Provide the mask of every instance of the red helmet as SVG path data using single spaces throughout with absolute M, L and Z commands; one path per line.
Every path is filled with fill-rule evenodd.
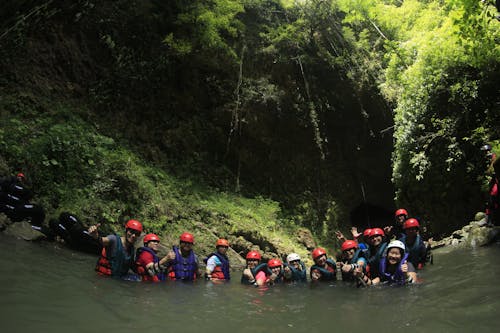
M 128 221 L 125 226 L 126 229 L 130 229 L 135 230 L 142 233 L 143 229 L 141 222 L 132 219 Z
M 160 238 L 155 234 L 149 233 L 151 234 L 148 234 L 144 237 L 143 242 L 145 244 L 146 244 L 151 241 L 156 241 L 160 242 Z
M 313 259 L 315 259 L 323 255 L 326 255 L 326 251 L 322 248 L 317 248 L 312 251 L 312 255 Z
M 261 260 L 261 256 L 259 252 L 255 251 L 251 251 L 247 253 L 246 258 L 247 260 L 252 259 L 257 260 Z
M 282 265 L 282 262 L 278 259 L 272 258 L 274 259 L 270 259 L 267 264 L 269 268 L 271 268 L 278 267 Z
M 372 228 L 370 232 L 369 237 L 377 236 L 379 235 L 383 237 L 384 235 L 385 237 L 384 231 L 380 228 Z
M 341 250 L 344 251 L 354 248 L 358 248 L 358 245 L 356 241 L 352 240 L 348 240 L 344 241 L 341 247 Z
M 414 218 L 410 218 L 405 221 L 403 225 L 403 229 L 407 229 L 416 227 L 419 228 L 420 226 L 418 220 Z
M 194 237 L 191 233 L 187 232 L 183 232 L 185 233 L 181 234 L 180 239 L 181 242 L 192 243 L 194 243 Z
M 404 209 L 403 208 L 396 210 L 395 215 L 395 217 L 399 217 L 397 216 L 402 215 L 408 216 L 408 212 Z
M 218 239 L 216 243 L 216 247 L 220 246 L 224 246 L 229 247 L 229 243 L 228 240 L 224 239 Z
M 19 178 L 25 178 L 25 177 L 24 173 L 21 172 L 17 174 L 16 177 Z
M 372 230 L 370 227 L 369 229 L 365 229 L 363 232 L 363 236 L 365 237 L 369 237 L 370 234 Z

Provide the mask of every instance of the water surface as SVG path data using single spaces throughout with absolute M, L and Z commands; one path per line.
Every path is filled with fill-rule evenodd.
M 356 332 L 400 331 L 411 332 L 497 332 L 500 315 L 500 285 L 497 281 L 500 273 L 500 245 L 466 250 L 436 252 L 434 265 L 426 267 L 420 275 L 423 281 L 420 285 L 405 287 L 378 287 L 360 289 L 338 283 L 334 285 L 287 285 L 261 289 L 239 284 L 239 272 L 233 272 L 234 282 L 218 284 L 202 281 L 189 284 L 171 282 L 154 284 L 120 281 L 97 276 L 93 270 L 96 261 L 95 257 L 69 250 L 53 243 L 30 243 L 0 234 L 0 249 L 3 254 L 0 278 L 1 303 L 0 310 L 3 332 L 202 332 L 325 332 L 329 331 Z

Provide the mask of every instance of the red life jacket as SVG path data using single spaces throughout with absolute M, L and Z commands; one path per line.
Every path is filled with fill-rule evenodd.
M 98 261 L 95 269 L 98 274 L 102 275 L 111 276 L 112 272 L 111 265 L 107 257 L 105 248 L 103 248 L 101 252 L 101 255 Z
M 138 253 L 136 263 L 136 270 L 137 272 L 140 276 L 142 281 L 146 281 L 159 282 L 160 280 L 161 279 L 157 275 L 151 276 L 145 267 L 140 261 L 141 257 L 145 255 L 147 255 L 142 253 L 147 253 L 151 255 L 152 257 L 152 261 L 150 262 L 157 263 L 159 260 L 155 253 L 151 250 L 145 247 L 138 249 Z
M 213 279 L 216 279 L 225 280 L 225 277 L 221 266 L 216 266 L 212 272 L 211 275 Z

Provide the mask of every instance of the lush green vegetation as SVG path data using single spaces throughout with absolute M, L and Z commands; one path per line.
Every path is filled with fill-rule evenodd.
M 393 208 L 393 180 L 396 202 L 427 221 L 439 233 L 464 223 L 482 208 L 485 164 L 478 148 L 486 141 L 498 144 L 500 116 L 498 99 L 500 22 L 493 18 L 495 10 L 490 4 L 471 0 L 420 1 L 364 0 L 326 0 L 281 1 L 277 0 L 75 1 L 48 1 L 42 4 L 12 0 L 5 3 L 0 34 L 0 84 L 1 146 L 5 170 L 28 169 L 41 201 L 52 215 L 63 209 L 112 225 L 130 216 L 140 216 L 151 230 L 175 232 L 185 227 L 207 228 L 219 235 L 241 235 L 263 245 L 262 235 L 272 231 L 290 249 L 292 242 L 279 233 L 305 226 L 324 242 L 331 241 L 332 230 L 348 228 L 349 214 L 362 204 L 371 203 L 385 208 L 389 214 L 372 223 L 386 224 Z M 359 218 L 355 224 L 366 225 L 371 222 Z

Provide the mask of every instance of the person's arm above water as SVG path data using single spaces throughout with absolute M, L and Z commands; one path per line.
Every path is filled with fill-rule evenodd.
M 98 230 L 100 223 L 98 223 L 98 224 L 90 226 L 88 229 L 88 233 L 90 236 L 96 240 L 105 247 L 109 246 L 110 242 L 111 244 L 111 239 L 107 236 L 100 236 Z

